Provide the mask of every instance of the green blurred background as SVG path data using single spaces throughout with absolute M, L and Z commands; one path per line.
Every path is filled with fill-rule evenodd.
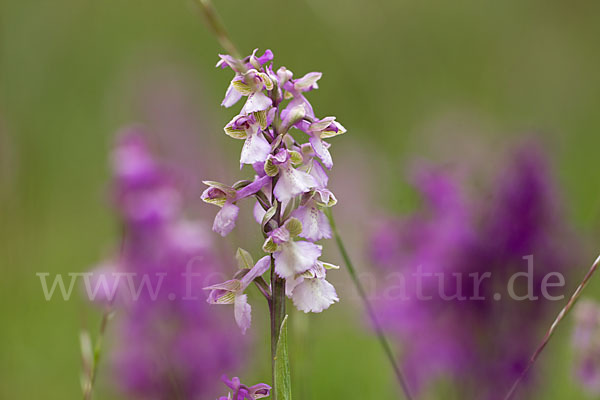
M 600 189 L 598 182 L 597 152 L 600 147 L 600 50 L 600 2 L 580 0 L 460 0 L 454 1 L 376 0 L 214 1 L 241 52 L 248 53 L 255 47 L 273 49 L 277 65 L 285 64 L 299 75 L 315 70 L 324 72 L 319 91 L 310 95 L 314 106 L 324 115 L 336 115 L 350 133 L 335 142 L 334 157 L 356 156 L 356 165 L 349 159 L 331 175 L 352 179 L 343 168 L 379 165 L 368 173 L 385 200 L 374 212 L 401 212 L 412 204 L 402 177 L 407 160 L 444 146 L 447 158 L 461 158 L 473 140 L 490 150 L 535 131 L 550 145 L 572 222 L 592 243 L 600 231 Z M 145 118 L 136 110 L 136 81 L 157 66 L 168 65 L 184 73 L 202 126 L 197 135 L 211 135 L 228 156 L 224 161 L 234 166 L 237 146 L 220 133 L 232 114 L 218 106 L 231 75 L 213 68 L 220 50 L 191 1 L 170 1 L 4 0 L 0 3 L 0 276 L 0 399 L 67 399 L 80 397 L 78 332 L 85 326 L 94 331 L 100 314 L 81 300 L 45 302 L 35 273 L 84 271 L 103 257 L 115 242 L 116 224 L 106 199 L 110 174 L 106 163 L 115 131 L 124 124 Z M 392 398 L 396 387 L 375 342 L 366 331 L 357 301 L 349 301 L 310 319 L 309 346 L 302 346 L 300 359 L 311 359 L 307 382 L 296 379 L 296 388 L 303 386 L 301 398 Z M 565 325 L 538 365 L 546 374 L 540 399 L 582 398 L 570 374 L 569 327 Z M 259 352 L 245 375 L 252 379 L 268 379 L 269 374 Z M 100 398 L 112 398 L 108 382 L 100 376 Z M 351 287 L 344 284 L 341 297 L 355 298 Z M 365 243 L 352 246 L 360 259 Z M 588 247 L 582 259 L 591 261 L 593 250 Z M 600 286 L 594 283 L 587 294 L 595 296 Z M 472 139 L 455 141 L 450 138 L 465 134 Z

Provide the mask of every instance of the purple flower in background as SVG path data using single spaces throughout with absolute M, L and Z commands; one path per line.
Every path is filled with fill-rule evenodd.
M 114 151 L 112 159 L 115 179 L 115 190 L 117 207 L 124 222 L 139 227 L 161 226 L 175 217 L 181 207 L 181 197 L 179 191 L 174 188 L 170 178 L 159 167 L 148 151 L 143 135 L 133 132 L 122 136 L 118 145 Z
M 377 308 L 382 322 L 404 347 L 402 359 L 411 387 L 418 392 L 429 390 L 441 379 L 448 378 L 469 398 L 499 399 L 522 370 L 539 339 L 539 329 L 549 323 L 550 314 L 557 306 L 542 295 L 542 282 L 548 273 L 567 273 L 570 259 L 568 234 L 544 156 L 535 146 L 524 145 L 515 149 L 483 198 L 466 196 L 465 185 L 448 171 L 433 167 L 421 168 L 415 177 L 415 184 L 424 199 L 424 209 L 403 219 L 389 221 L 381 226 L 372 239 L 372 254 L 386 275 L 385 288 L 378 291 Z M 507 287 L 517 272 L 522 274 L 511 282 L 516 296 L 532 295 L 536 300 L 519 301 L 508 298 Z M 565 288 L 549 288 L 551 296 L 563 295 Z
M 582 384 L 585 390 L 591 394 L 596 395 L 600 395 L 600 305 L 596 301 L 588 300 L 582 300 L 577 306 L 575 313 L 575 326 L 572 339 L 572 344 L 575 355 L 575 375 Z
M 210 309 L 200 294 L 207 280 L 222 268 L 213 246 L 208 229 L 203 223 L 182 218 L 181 195 L 176 184 L 162 165 L 153 158 L 144 135 L 139 129 L 127 129 L 119 138 L 112 160 L 115 183 L 115 200 L 125 233 L 121 251 L 110 272 L 104 271 L 110 277 L 120 276 L 118 297 L 113 301 L 120 317 L 116 322 L 116 344 L 112 356 L 116 378 L 123 392 L 135 398 L 160 400 L 173 398 L 202 399 L 217 393 L 215 382 L 223 372 L 239 365 L 242 345 L 238 339 L 231 336 L 232 326 Z
M 230 380 L 225 376 L 223 376 L 222 379 L 229 388 L 233 391 L 233 396 L 230 392 L 227 397 L 221 397 L 217 400 L 253 400 L 268 397 L 270 394 L 271 388 L 269 385 L 262 383 L 254 385 L 249 387 L 241 383 L 239 378 L 235 377 Z

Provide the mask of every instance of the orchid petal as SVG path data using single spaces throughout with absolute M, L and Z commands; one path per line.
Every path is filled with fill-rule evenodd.
M 266 110 L 272 105 L 272 100 L 268 97 L 262 92 L 255 92 L 249 96 L 242 110 L 243 114 L 252 114 L 250 113 Z
M 235 321 L 242 331 L 242 334 L 245 334 L 247 329 L 251 326 L 251 307 L 247 301 L 247 295 L 243 294 L 235 297 L 234 309 L 234 313 Z
M 314 201 L 310 200 L 307 204 L 296 209 L 291 215 L 292 216 L 299 219 L 302 224 L 302 232 L 299 236 L 311 241 L 317 241 L 325 238 L 329 239 L 332 235 L 330 224 L 326 216 L 317 206 Z
M 326 117 L 322 119 L 314 122 L 309 126 L 309 130 L 313 132 L 319 132 L 325 130 L 335 121 L 335 117 Z
M 235 196 L 235 201 L 237 201 L 249 197 L 253 195 L 259 191 L 264 187 L 268 186 L 271 182 L 271 177 L 265 175 L 261 177 L 256 178 L 253 182 L 246 186 L 238 190 Z
M 317 183 L 316 187 L 320 189 L 326 188 L 328 184 L 328 179 L 329 179 L 325 170 L 319 162 L 315 160 L 312 165 L 310 173 L 313 177 Z
M 243 289 L 249 285 L 257 278 L 263 275 L 270 267 L 270 256 L 265 256 L 258 260 L 254 266 L 241 280 Z
M 239 212 L 239 208 L 234 204 L 230 202 L 226 202 L 216 216 L 213 225 L 213 230 L 219 234 L 224 237 L 230 233 L 234 229 L 236 220 L 238 216 Z
M 320 139 L 320 137 L 312 136 L 309 140 L 315 153 L 321 160 L 326 168 L 330 169 L 333 167 L 333 163 L 331 155 L 329 151 L 325 142 Z
M 301 91 L 307 91 L 318 88 L 317 81 L 322 77 L 322 73 L 318 72 L 311 72 L 298 79 L 294 81 L 294 89 Z
M 310 312 L 319 313 L 326 309 L 334 303 L 340 301 L 335 290 L 334 286 L 324 279 L 315 278 L 313 279 L 304 279 L 304 281 L 295 287 L 292 294 L 292 300 L 297 309 L 306 313 Z
M 307 173 L 296 169 L 289 165 L 280 169 L 279 178 L 274 189 L 274 194 L 279 201 L 285 202 L 300 194 L 310 191 L 310 189 L 316 186 L 316 183 L 313 177 Z
M 259 131 L 254 134 L 248 135 L 245 141 L 241 154 L 240 163 L 245 164 L 253 164 L 259 162 L 264 162 L 270 154 L 271 150 L 271 146 L 264 136 Z
M 281 277 L 286 279 L 310 269 L 316 262 L 322 251 L 322 247 L 313 243 L 304 241 L 291 241 L 280 245 L 281 250 L 274 253 L 275 263 L 275 272 Z
M 272 52 L 270 49 L 266 49 L 263 55 L 259 57 L 257 57 L 258 62 L 262 65 L 263 65 L 268 62 L 273 60 L 274 57 Z
M 242 98 L 242 94 L 235 89 L 232 83 L 227 89 L 225 97 L 221 104 L 223 106 L 227 108 L 228 108 L 234 105 Z
M 249 393 L 252 397 L 254 399 L 258 399 L 268 397 L 272 388 L 269 385 L 262 383 L 251 386 L 249 389 Z

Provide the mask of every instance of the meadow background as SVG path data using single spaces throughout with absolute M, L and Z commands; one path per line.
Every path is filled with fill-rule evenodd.
M 336 140 L 333 154 L 338 163 L 331 176 L 334 191 L 339 184 L 341 227 L 356 230 L 357 223 L 368 224 L 370 215 L 407 212 L 416 202 L 404 178 L 411 158 L 458 159 L 476 150 L 494 154 L 498 147 L 534 133 L 548 146 L 572 222 L 585 240 L 584 253 L 573 267 L 579 271 L 594 259 L 594 240 L 600 232 L 600 191 L 597 159 L 600 146 L 600 54 L 598 50 L 600 2 L 582 0 L 430 1 L 352 0 L 256 1 L 216 0 L 216 6 L 243 54 L 257 47 L 273 49 L 276 65 L 285 65 L 300 75 L 317 69 L 325 74 L 311 100 L 321 113 L 337 116 L 350 133 Z M 129 122 L 157 123 L 143 101 L 162 98 L 161 79 L 180 89 L 196 133 L 191 144 L 218 147 L 234 174 L 239 144 L 222 135 L 222 127 L 234 114 L 218 107 L 231 75 L 214 68 L 220 50 L 192 1 L 3 0 L 0 4 L 0 374 L 0 399 L 68 399 L 80 397 L 78 333 L 83 326 L 95 331 L 101 313 L 81 299 L 44 301 L 36 272 L 64 273 L 87 270 L 111 251 L 117 239 L 116 220 L 107 202 L 110 173 L 107 160 L 116 130 Z M 298 322 L 309 332 L 305 345 L 293 340 L 291 352 L 298 365 L 295 388 L 302 391 L 300 398 L 366 399 L 391 398 L 396 389 L 382 354 L 365 326 L 362 310 L 343 270 L 336 273 L 342 302 L 323 314 Z M 571 376 L 570 325 L 564 325 L 539 362 L 542 374 L 540 399 L 585 398 Z M 245 371 L 236 371 L 251 382 L 269 378 L 266 343 L 261 337 L 261 315 L 253 327 L 256 348 Z M 378 202 L 354 202 L 352 190 L 342 187 L 344 182 L 356 182 L 355 190 L 377 190 Z M 98 399 L 113 398 L 107 370 L 100 371 Z M 364 262 L 366 242 L 350 236 L 353 254 Z M 198 200 L 198 214 L 213 215 L 214 210 Z M 588 295 L 599 298 L 598 278 L 588 289 Z M 331 241 L 328 245 L 332 261 L 341 262 Z M 201 170 L 196 183 L 212 176 Z

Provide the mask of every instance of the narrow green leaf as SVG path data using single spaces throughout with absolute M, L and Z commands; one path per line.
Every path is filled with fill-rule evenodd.
M 288 315 L 286 315 L 283 320 L 281 326 L 277 345 L 275 361 L 275 394 L 277 400 L 292 400 L 290 370 L 287 343 L 287 323 Z

